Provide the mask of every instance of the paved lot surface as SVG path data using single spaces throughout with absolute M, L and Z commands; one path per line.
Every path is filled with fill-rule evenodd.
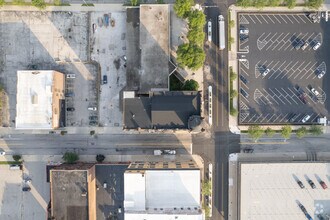
M 97 219 L 106 219 L 116 215 L 118 220 L 124 219 L 123 211 L 120 214 L 118 210 L 120 206 L 123 209 L 124 194 L 124 172 L 128 165 L 96 165 L 96 171 L 97 185 L 99 189 L 97 192 Z M 104 183 L 106 183 L 106 188 L 104 188 Z
M 330 56 L 326 46 L 329 44 L 329 31 L 327 27 L 330 23 L 328 23 L 322 18 L 320 23 L 313 23 L 304 13 L 296 14 L 274 14 L 260 13 L 249 14 L 243 13 L 238 15 L 239 25 L 240 29 L 249 29 L 249 35 L 239 34 L 239 47 L 238 56 L 242 59 L 239 63 L 239 74 L 240 80 L 239 87 L 239 124 L 284 124 L 289 123 L 298 124 L 302 124 L 302 118 L 307 114 L 311 116 L 307 123 L 308 124 L 316 122 L 318 117 L 329 116 L 330 103 L 327 98 L 327 94 L 330 90 L 328 83 L 329 79 L 327 72 L 327 68 L 330 64 L 328 57 Z M 295 48 L 301 42 L 306 43 L 306 47 L 304 50 Z M 312 47 L 319 41 L 321 44 L 320 48 L 314 51 Z M 324 70 L 326 74 L 320 80 L 317 75 Z M 264 76 L 262 74 L 266 69 L 270 70 L 268 74 Z M 312 93 L 312 87 L 318 92 L 316 95 Z
M 0 201 L 1 199 L 0 208 L 0 219 L 5 220 L 17 219 L 21 219 L 21 216 L 23 208 L 23 202 L 22 200 L 24 192 L 22 190 L 22 170 L 9 170 L 9 165 L 0 165 Z

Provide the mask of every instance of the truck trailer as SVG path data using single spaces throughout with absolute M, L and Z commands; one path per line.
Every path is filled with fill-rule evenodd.
M 221 15 L 218 16 L 219 30 L 219 49 L 221 50 L 225 49 L 225 24 L 224 17 Z

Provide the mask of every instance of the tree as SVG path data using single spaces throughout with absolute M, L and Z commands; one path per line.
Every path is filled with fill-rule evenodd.
M 237 97 L 238 93 L 236 90 L 231 90 L 230 93 L 230 98 L 232 99 L 236 97 Z
M 297 128 L 296 135 L 299 139 L 303 137 L 307 134 L 307 129 L 304 127 L 302 127 L 298 129 Z
M 250 6 L 251 5 L 251 1 L 249 0 L 238 0 L 236 4 L 239 6 L 246 7 Z
M 74 152 L 67 152 L 63 155 L 62 159 L 67 163 L 72 164 L 76 162 L 78 159 L 79 161 L 79 157 L 78 154 L 77 154 Z
M 274 130 L 269 127 L 265 130 L 265 134 L 269 137 L 273 137 L 276 132 L 274 131 L 276 130 Z
M 237 74 L 231 70 L 230 73 L 230 80 L 233 81 L 237 79 Z
M 199 86 L 197 81 L 196 81 L 192 79 L 191 80 L 187 80 L 184 84 L 182 88 L 182 90 L 189 91 L 198 91 Z
M 294 8 L 296 5 L 296 0 L 285 0 L 287 7 L 290 9 Z
M 234 43 L 234 38 L 233 37 L 229 37 L 228 42 L 230 44 Z
M 95 135 L 95 130 L 91 130 L 90 133 L 91 136 Z
M 46 4 L 44 0 L 32 0 L 32 2 L 31 2 L 33 6 L 34 6 L 40 9 L 44 9 L 46 6 Z
M 204 182 L 203 180 L 202 187 L 202 194 L 206 196 L 207 196 L 211 195 L 212 187 L 211 181 L 209 180 L 205 180 Z
M 229 22 L 229 26 L 230 28 L 234 28 L 235 24 L 235 21 L 234 20 L 230 20 Z
M 0 7 L 4 5 L 5 4 L 5 0 L 0 0 Z
M 205 217 L 208 218 L 209 218 L 210 214 L 210 207 L 208 205 L 204 204 L 203 207 L 205 213 Z
M 307 6 L 311 8 L 316 9 L 320 8 L 324 2 L 324 0 L 307 0 L 306 5 Z
M 174 10 L 178 17 L 182 18 L 186 18 L 188 15 L 190 11 L 193 4 L 193 0 L 176 0 L 175 4 L 174 5 Z
M 138 0 L 130 0 L 132 6 L 136 6 L 140 3 L 139 2 Z
M 238 113 L 237 109 L 235 109 L 232 105 L 230 108 L 230 115 L 235 117 L 236 115 L 237 117 Z
M 177 61 L 181 66 L 185 66 L 192 70 L 196 70 L 200 68 L 203 64 L 205 59 L 205 54 L 202 48 L 198 47 L 197 45 L 189 44 L 183 44 L 179 46 L 177 52 Z
M 189 28 L 192 29 L 198 29 L 202 31 L 203 31 L 204 26 L 206 22 L 205 13 L 204 15 L 203 11 L 197 10 L 193 10 L 188 14 L 188 18 Z
M 312 125 L 309 130 L 309 132 L 313 135 L 317 136 L 323 134 L 323 131 L 321 126 L 317 125 Z
M 282 127 L 282 129 L 281 134 L 283 138 L 288 139 L 291 137 L 292 129 L 290 125 L 286 125 Z
M 261 128 L 260 126 L 254 125 L 253 126 L 249 126 L 248 130 L 248 134 L 256 143 L 257 141 L 261 136 L 262 138 L 262 136 L 264 132 Z
M 96 155 L 96 161 L 100 163 L 102 163 L 104 161 L 105 157 L 105 156 L 101 154 L 97 154 L 99 155 Z
M 13 160 L 17 162 L 21 160 L 22 156 L 21 158 L 21 155 L 13 155 L 12 158 L 13 156 Z
M 187 37 L 190 43 L 193 44 L 200 46 L 203 46 L 205 35 L 205 34 L 202 30 L 198 29 L 192 29 L 188 31 Z

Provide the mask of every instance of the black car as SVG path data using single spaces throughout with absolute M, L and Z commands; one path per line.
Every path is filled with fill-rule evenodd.
M 25 191 L 30 191 L 32 189 L 29 187 L 23 187 L 22 190 Z
M 243 89 L 241 87 L 240 92 L 245 98 L 248 98 L 249 96 L 247 92 Z
M 240 78 L 243 83 L 246 84 L 248 83 L 248 80 L 242 75 L 240 75 Z
M 99 118 L 96 116 L 89 116 L 89 120 L 97 120 Z
M 297 182 L 301 189 L 305 188 L 305 187 L 301 181 L 299 179 Z
M 74 93 L 72 92 L 67 92 L 66 94 L 65 92 L 65 97 L 74 97 Z
M 295 46 L 295 49 L 298 50 L 303 46 L 305 42 L 303 40 L 299 41 Z
M 312 180 L 308 180 L 308 182 L 312 189 L 315 189 L 316 187 L 313 181 Z
M 107 84 L 107 75 L 103 75 L 103 84 Z
M 75 108 L 71 107 L 69 107 L 68 106 L 67 111 L 75 111 Z

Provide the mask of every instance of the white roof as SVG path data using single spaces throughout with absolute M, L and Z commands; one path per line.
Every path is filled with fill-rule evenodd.
M 155 219 L 159 220 L 164 219 L 172 219 L 172 216 L 183 215 L 178 219 L 201 219 L 202 214 L 199 212 L 200 206 L 200 170 L 145 170 L 147 171 L 135 172 L 126 172 L 124 175 L 124 185 L 125 199 L 124 203 L 125 209 L 125 219 Z
M 241 164 L 241 189 L 240 220 L 247 220 L 284 219 L 297 220 L 306 219 L 305 215 L 300 209 L 297 204 L 298 201 L 304 206 L 313 219 L 317 219 L 316 215 L 320 213 L 330 213 L 330 189 L 324 190 L 319 183 L 320 178 L 330 187 L 330 163 L 271 163 L 269 164 Z M 312 189 L 307 182 L 307 178 L 311 179 L 316 186 L 316 189 Z M 297 178 L 304 184 L 305 188 L 301 189 L 297 183 Z
M 51 91 L 53 80 L 53 75 L 54 71 L 36 71 L 40 74 L 34 74 L 33 75 L 34 71 L 17 71 L 17 94 L 16 117 L 16 129 L 52 129 L 52 91 Z
M 203 215 L 201 214 L 192 215 L 182 214 L 174 214 L 170 215 L 166 214 L 147 214 L 125 213 L 125 220 L 201 220 L 203 219 Z

